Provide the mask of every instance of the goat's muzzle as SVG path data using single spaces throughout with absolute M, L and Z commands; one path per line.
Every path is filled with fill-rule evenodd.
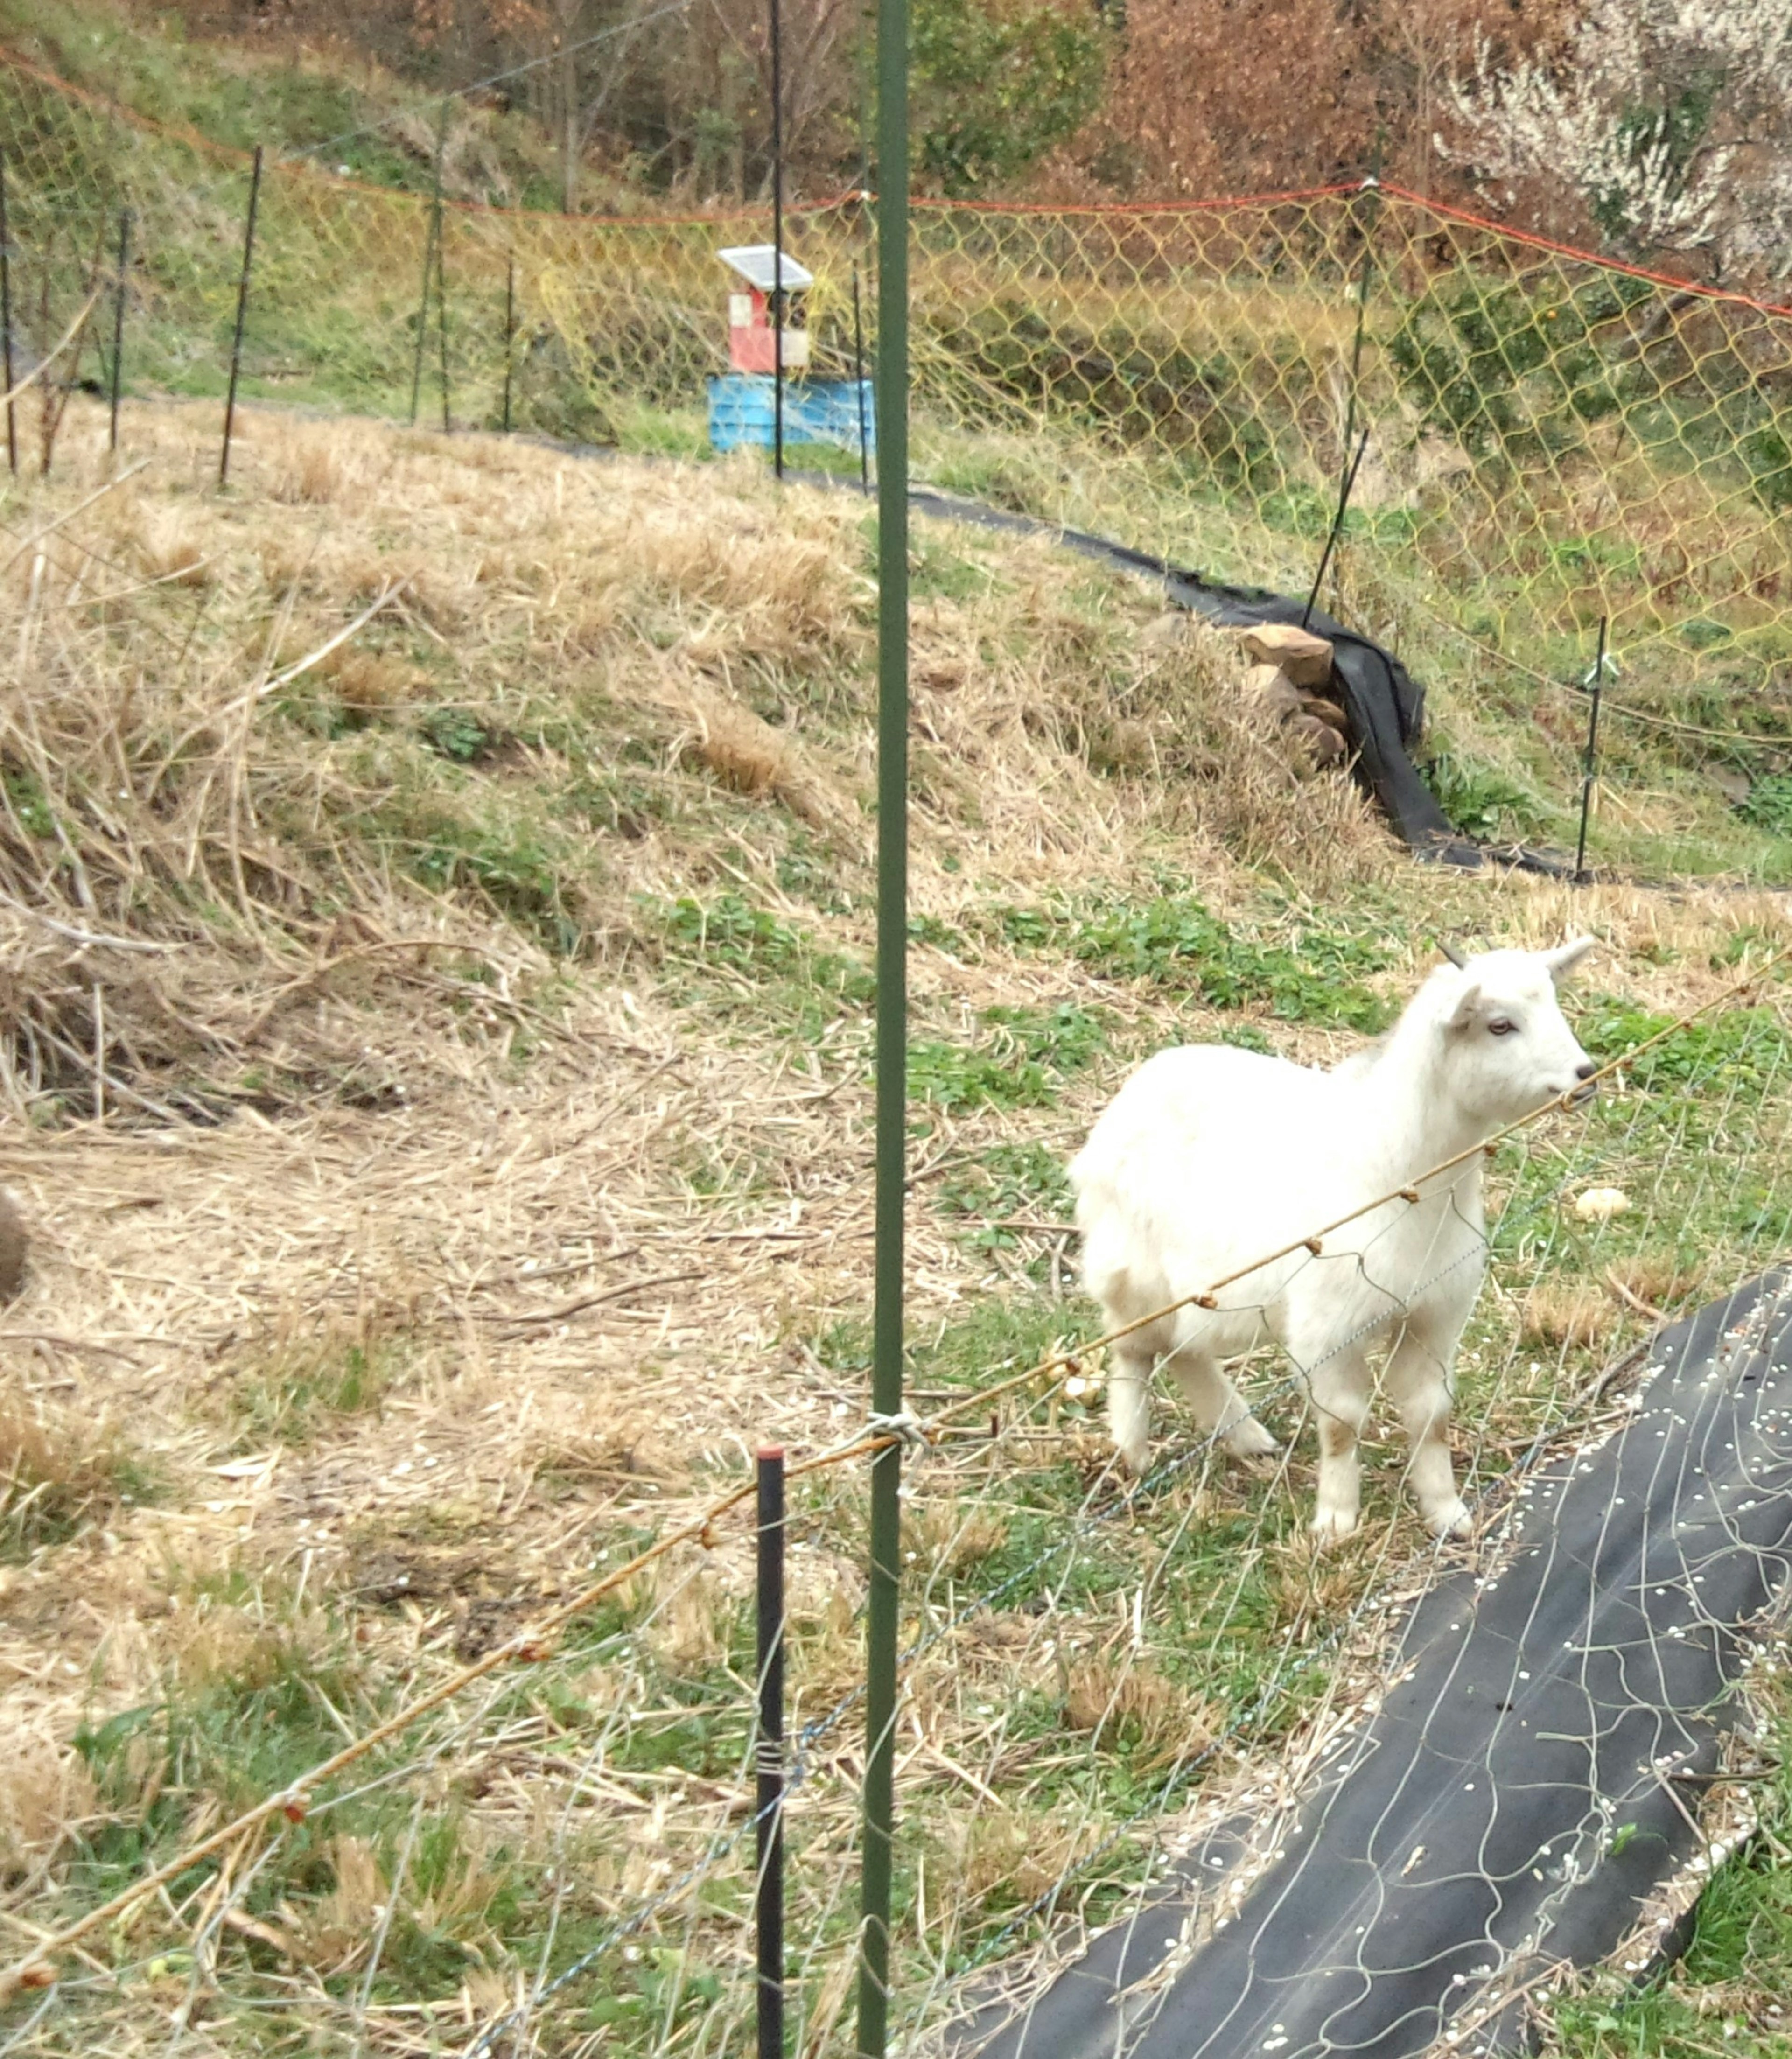
M 1583 1106 L 1596 1097 L 1599 1090 L 1596 1064 L 1589 1059 L 1577 1068 L 1578 1085 L 1565 1092 L 1561 1097 L 1563 1105 L 1572 1109 Z

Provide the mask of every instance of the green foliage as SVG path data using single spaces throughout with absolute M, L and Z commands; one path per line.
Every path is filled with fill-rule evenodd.
M 1659 169 L 1655 175 L 1670 197 L 1679 194 L 1697 145 L 1706 130 L 1724 82 L 1722 71 L 1702 68 L 1678 86 L 1665 90 L 1659 103 L 1635 105 L 1626 110 L 1616 125 L 1615 142 L 1634 166 L 1648 162 Z M 1593 216 L 1609 238 L 1641 255 L 1653 245 L 1645 227 L 1632 219 L 1623 184 L 1614 183 L 1592 196 Z
M 920 177 L 950 195 L 966 195 L 1011 182 L 1077 131 L 1099 104 L 1105 74 L 1105 37 L 1097 19 L 1048 0 L 916 0 L 911 22 L 914 155 Z
M 1239 934 L 1190 897 L 1166 894 L 1146 902 L 1104 904 L 1081 908 L 1005 907 L 993 911 L 1008 941 L 1019 948 L 1068 948 L 1075 957 L 1105 977 L 1144 980 L 1193 992 L 1210 1006 L 1224 1010 L 1265 1005 L 1280 1019 L 1331 1025 L 1373 1032 L 1390 1019 L 1388 1006 L 1361 983 L 1359 976 L 1388 962 L 1384 946 L 1364 938 L 1308 929 L 1293 945 L 1264 943 Z
M 910 1041 L 908 1075 L 910 1096 L 952 1111 L 980 1107 L 1012 1109 L 1045 1105 L 1055 1100 L 1066 1077 L 1084 1069 L 1107 1045 L 1108 1023 L 1103 1014 L 1063 1002 L 1049 1010 L 996 1006 L 983 1010 L 979 1021 L 991 1034 L 975 1046 L 935 1039 L 917 1039 Z
M 389 1348 L 367 1348 L 356 1343 L 338 1351 L 328 1348 L 285 1353 L 233 1382 L 229 1400 L 232 1412 L 241 1420 L 246 1440 L 259 1444 L 274 1440 L 296 1449 L 308 1446 L 335 1418 L 376 1412 L 393 1375 L 395 1355 Z
M 585 932 L 570 889 L 579 870 L 556 831 L 527 817 L 473 818 L 425 801 L 405 824 L 406 833 L 396 839 L 397 857 L 412 877 L 439 892 L 471 887 L 482 893 L 498 911 L 558 954 L 571 954 L 581 948 Z
M 875 997 L 876 982 L 872 972 L 856 960 L 827 950 L 809 934 L 729 890 L 706 902 L 688 895 L 670 902 L 648 904 L 658 915 L 668 954 L 759 982 L 775 979 L 800 982 L 806 988 L 849 1006 L 864 1006 Z
M 977 1217 L 1029 1216 L 1069 1221 L 1072 1198 L 1063 1157 L 1037 1141 L 997 1145 L 980 1152 L 970 1165 L 942 1182 L 938 1190 L 941 1204 L 950 1213 Z
M 1761 1094 L 1784 1073 L 1792 1045 L 1776 1011 L 1768 1008 L 1736 1008 L 1710 1016 L 1679 1030 L 1623 1068 L 1629 1083 L 1645 1091 L 1660 1089 L 1679 1093 L 1708 1085 L 1722 1088 L 1726 1096 Z M 1616 1000 L 1595 1003 L 1579 1017 L 1576 1030 L 1585 1048 L 1603 1061 L 1657 1035 L 1674 1020 Z
M 1628 337 L 1627 311 L 1655 296 L 1648 282 L 1604 273 L 1569 290 L 1466 271 L 1442 276 L 1404 307 L 1388 346 L 1403 387 L 1427 417 L 1477 456 L 1499 450 L 1536 452 L 1568 449 L 1580 442 L 1585 425 L 1613 415 L 1641 391 L 1635 357 L 1627 363 L 1617 348 Z
M 1451 824 L 1463 835 L 1490 841 L 1515 838 L 1535 826 L 1537 814 L 1535 797 L 1509 779 L 1447 751 L 1440 752 L 1420 769 Z
M 672 1946 L 651 1946 L 635 1965 L 624 1964 L 617 1970 L 611 1991 L 595 1998 L 586 2009 L 586 2021 L 595 2029 L 634 2028 L 657 2041 L 667 2030 L 683 2026 L 717 2001 L 723 1990 L 719 1977 L 693 1961 L 688 1953 Z
M 1777 836 L 1792 836 L 1792 774 L 1771 774 L 1755 782 L 1736 811 L 1750 823 Z
M 1185 479 L 1201 483 L 1252 486 L 1263 495 L 1265 519 L 1276 520 L 1284 472 L 1276 438 L 1288 396 L 1261 392 L 1261 378 L 1224 347 L 1198 353 L 1173 333 L 1141 330 L 1130 320 L 1093 328 L 1068 317 L 1061 306 L 1041 307 L 1025 292 L 1009 289 L 943 313 L 923 307 L 916 313 L 930 350 L 973 372 L 983 391 L 1009 395 L 1030 424 L 1041 409 L 1135 446 L 1171 449 Z M 1324 496 L 1309 494 L 1303 503 L 1302 535 L 1323 528 L 1330 512 Z M 998 479 L 966 482 L 967 488 L 1000 501 L 1017 500 Z M 1311 382 L 1298 364 L 1278 368 L 1297 390 Z
M 1752 491 L 1766 508 L 1776 512 L 1792 504 L 1792 448 L 1777 416 L 1774 420 L 1748 433 L 1739 446 L 1750 476 Z
M 452 761 L 464 764 L 475 763 L 488 755 L 494 741 L 487 728 L 468 711 L 452 707 L 444 707 L 430 711 L 421 720 L 421 732 L 432 749 Z

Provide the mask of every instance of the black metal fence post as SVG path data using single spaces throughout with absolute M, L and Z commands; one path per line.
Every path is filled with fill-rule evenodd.
M 0 372 L 6 392 L 6 438 L 9 470 L 16 476 L 18 459 L 15 404 L 11 396 L 14 382 L 11 298 L 10 248 L 4 153 L 0 153 Z
M 109 450 L 116 454 L 118 440 L 118 420 L 121 388 L 122 351 L 131 216 L 128 207 L 121 209 L 110 378 Z
M 781 1446 L 765 1446 L 757 1453 L 757 1645 L 759 1728 L 756 1755 L 757 1889 L 756 1907 L 758 2059 L 783 2059 L 784 2047 L 784 1985 L 783 1812 L 784 1792 L 785 1453 Z
M 867 424 L 864 387 L 864 360 L 859 267 L 854 263 L 852 272 L 854 384 L 858 433 L 862 492 L 869 492 L 869 468 Z
M 443 431 L 445 434 L 452 431 L 445 273 L 445 220 L 439 220 L 436 237 L 436 286 L 440 352 L 439 364 Z
M 446 95 L 440 104 L 434 156 L 432 202 L 426 237 L 418 310 L 409 416 L 410 425 L 415 426 L 420 409 L 422 374 L 428 333 L 428 311 L 432 270 L 437 260 L 442 218 L 442 181 L 449 105 Z
M 770 0 L 770 18 L 774 267 L 771 305 L 774 338 L 775 416 L 774 425 L 775 475 L 781 480 L 784 475 L 784 366 L 783 340 L 786 301 L 783 278 L 783 102 L 780 0 Z
M 1316 607 L 1323 582 L 1342 531 L 1355 480 L 1369 440 L 1369 431 L 1365 428 L 1343 478 L 1338 504 L 1299 626 L 1306 630 Z
M 1589 724 L 1585 751 L 1575 878 L 1576 884 L 1589 884 L 1590 876 L 1586 869 L 1586 855 L 1592 796 L 1596 777 L 1597 736 L 1606 660 L 1608 617 L 1601 616 L 1595 661 L 1591 679 Z
M 251 182 L 231 356 L 219 473 L 220 488 L 227 484 L 235 407 L 237 400 L 263 165 L 263 146 L 257 145 L 253 156 Z
M 513 252 L 508 256 L 504 327 L 504 370 L 502 409 L 502 429 L 507 434 L 512 430 L 512 378 L 514 364 L 516 328 L 515 317 L 515 259 Z

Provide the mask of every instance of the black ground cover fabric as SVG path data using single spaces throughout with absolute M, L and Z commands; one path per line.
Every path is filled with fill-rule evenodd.
M 1734 1688 L 1751 1637 L 1770 1626 L 1792 1566 L 1792 1275 L 1775 1272 L 1739 1288 L 1659 1336 L 1635 1413 L 1604 1445 L 1540 1467 L 1518 1493 L 1489 1578 L 1471 1563 L 1447 1571 L 1412 1611 L 1384 1671 L 1394 1684 L 1378 1714 L 1341 1735 L 1273 1858 L 1232 1915 L 1167 1981 L 1138 1985 L 1176 1945 L 1198 1902 L 1222 1894 L 1244 1826 L 1221 1830 L 1180 1862 L 1170 1886 L 1033 1997 L 990 2004 L 957 2045 L 989 2059 L 1300 2059 L 1341 2052 L 1398 2059 L 1428 2048 L 1478 1996 L 1485 2007 L 1553 1963 L 1595 1964 L 1628 1932 L 1647 1898 L 1698 1848 L 1697 1800 L 1736 1714 Z M 1527 2012 L 1521 1999 L 1491 2016 L 1456 2048 L 1471 2053 L 1523 2041 Z
M 1408 755 L 1423 729 L 1424 691 L 1394 654 L 1316 608 L 1306 624 L 1334 645 L 1334 672 L 1340 686 L 1353 750 L 1353 775 L 1378 805 L 1400 838 L 1424 858 L 1469 870 L 1489 863 L 1553 876 L 1568 876 L 1573 866 L 1559 855 L 1521 846 L 1482 846 L 1456 832 Z M 910 491 L 910 503 L 921 512 L 990 528 L 1053 536 L 1069 549 L 1161 582 L 1171 601 L 1223 627 L 1244 628 L 1259 623 L 1301 623 L 1305 600 L 1260 589 L 1222 584 L 1112 541 L 918 486 Z

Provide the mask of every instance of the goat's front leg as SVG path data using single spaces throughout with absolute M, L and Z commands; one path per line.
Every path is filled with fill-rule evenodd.
M 1392 1348 L 1384 1376 L 1388 1394 L 1400 1410 L 1410 1448 L 1407 1476 L 1425 1522 L 1434 1535 L 1464 1536 L 1471 1533 L 1471 1517 L 1456 1486 L 1448 1432 L 1453 1400 L 1450 1377 L 1461 1324 L 1417 1312 L 1409 1316 Z
M 1149 1392 L 1155 1352 L 1129 1348 L 1115 1345 L 1107 1384 L 1109 1424 L 1113 1439 L 1129 1471 L 1137 1477 L 1145 1475 L 1149 1463 Z
M 1358 1439 L 1368 1412 L 1369 1374 L 1366 1359 L 1360 1351 L 1334 1352 L 1308 1376 L 1307 1383 L 1317 1420 L 1320 1447 L 1316 1511 L 1310 1527 L 1321 1543 L 1348 1536 L 1357 1526 L 1360 1514 L 1360 1485 Z

